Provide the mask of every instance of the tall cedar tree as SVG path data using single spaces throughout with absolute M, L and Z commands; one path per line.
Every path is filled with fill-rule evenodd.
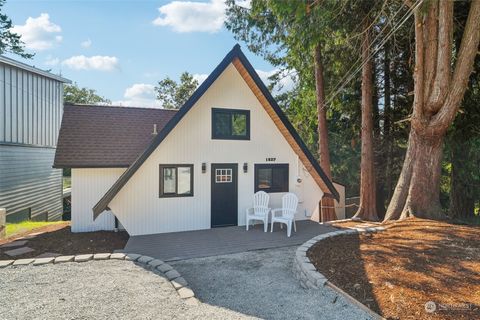
M 321 44 L 319 43 L 315 46 L 314 59 L 315 83 L 316 92 L 317 114 L 318 147 L 319 158 L 321 167 L 330 180 L 332 178 L 328 140 L 327 113 L 325 101 L 325 89 L 321 48 Z M 324 196 L 321 201 L 322 209 L 321 215 L 320 217 L 322 221 L 327 221 L 336 220 L 336 216 L 334 206 L 334 201 L 332 197 Z
M 443 1 L 433 0 L 427 2 L 415 10 L 415 46 L 414 97 L 413 112 L 411 118 L 411 128 L 403 167 L 394 193 L 386 213 L 385 220 L 404 218 L 411 216 L 436 219 L 444 218 L 440 203 L 440 189 L 441 167 L 444 140 L 447 130 L 454 120 L 466 91 L 469 77 L 472 71 L 474 60 L 478 49 L 480 34 L 480 0 L 472 0 L 468 17 L 453 71 L 452 67 L 453 1 Z
M 373 140 L 373 61 L 370 55 L 371 36 L 370 21 L 367 16 L 365 20 L 365 25 L 362 37 L 362 61 L 363 65 L 362 70 L 362 99 L 361 103 L 362 113 L 361 142 L 361 163 L 360 186 L 360 202 L 358 210 L 354 217 L 366 220 L 378 220 L 377 212 L 375 174 L 374 165 Z

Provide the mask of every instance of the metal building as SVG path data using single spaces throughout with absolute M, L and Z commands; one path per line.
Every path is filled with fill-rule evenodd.
M 62 170 L 52 168 L 59 129 L 63 111 L 63 84 L 72 82 L 70 80 L 30 66 L 0 55 L 0 208 L 7 208 L 7 221 L 17 221 L 26 219 L 39 220 L 60 220 L 63 211 L 62 196 Z

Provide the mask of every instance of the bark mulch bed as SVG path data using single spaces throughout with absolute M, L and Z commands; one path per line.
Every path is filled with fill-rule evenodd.
M 24 245 L 35 250 L 34 251 L 13 257 L 5 254 L 4 252 L 15 248 L 0 248 L 0 260 L 4 260 L 30 258 L 36 257 L 44 253 L 55 253 L 61 255 L 66 255 L 94 253 L 110 253 L 117 249 L 124 249 L 129 237 L 127 233 L 123 231 L 117 232 L 103 231 L 80 233 L 72 233 L 70 229 L 70 222 L 61 223 L 34 229 L 22 234 L 18 234 L 9 238 L 0 240 L 0 246 L 15 240 L 28 240 L 28 242 Z
M 377 226 L 381 226 L 383 225 L 379 222 L 375 222 L 359 220 L 357 221 L 348 221 L 336 222 L 332 222 L 332 226 L 341 229 L 356 227 L 366 227 L 370 226 L 374 227 Z
M 386 224 L 387 230 L 379 233 L 341 236 L 324 240 L 310 249 L 307 254 L 317 269 L 333 283 L 374 311 L 388 319 L 480 319 L 480 228 L 437 221 L 418 219 L 409 220 Z M 425 304 L 430 301 L 434 302 L 436 307 L 435 312 L 427 312 Z

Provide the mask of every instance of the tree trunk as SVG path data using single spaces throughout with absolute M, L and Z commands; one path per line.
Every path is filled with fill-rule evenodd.
M 384 64 L 383 68 L 384 78 L 384 123 L 383 128 L 384 148 L 386 156 L 386 161 L 384 173 L 384 184 L 386 191 L 386 198 L 390 200 L 392 188 L 392 160 L 393 144 L 391 122 L 392 124 L 392 112 L 391 95 L 390 72 L 390 48 L 388 42 L 384 49 Z
M 363 36 L 362 47 L 362 61 L 364 64 L 362 68 L 362 117 L 361 140 L 361 166 L 360 189 L 360 201 L 359 208 L 353 219 L 378 220 L 376 205 L 376 193 L 374 163 L 373 142 L 373 118 L 372 120 L 373 104 L 372 98 L 373 92 L 373 63 L 370 57 L 370 31 L 366 29 L 369 25 L 369 19 L 366 19 L 366 26 Z
M 372 99 L 373 113 L 373 135 L 374 141 L 373 145 L 374 159 L 376 194 L 376 208 L 378 217 L 383 219 L 385 212 L 385 191 L 384 193 L 385 185 L 384 175 L 385 167 L 385 161 L 384 157 L 385 153 L 383 149 L 384 147 L 381 126 L 381 118 L 379 104 L 380 89 L 377 83 L 376 77 L 377 73 L 375 59 L 373 59 L 373 95 Z
M 384 220 L 400 219 L 412 216 L 434 219 L 441 219 L 446 217 L 441 208 L 439 199 L 440 189 L 441 163 L 444 138 L 448 127 L 452 124 L 466 90 L 480 40 L 480 0 L 473 0 L 471 5 L 460 48 L 456 61 L 455 69 L 451 72 L 453 19 L 453 3 L 449 1 L 434 1 L 426 3 L 429 7 L 424 13 L 418 7 L 415 12 L 415 48 L 414 101 L 409 140 L 406 154 L 401 174 Z
M 385 216 L 385 220 L 402 219 L 412 216 L 419 216 L 425 218 L 437 219 L 445 217 L 442 211 L 439 200 L 441 171 L 441 162 L 443 154 L 443 137 L 428 137 L 420 135 L 412 128 L 402 171 L 393 196 Z
M 320 164 L 321 167 L 330 180 L 331 178 L 331 171 L 330 158 L 328 146 L 328 132 L 325 99 L 325 90 L 323 72 L 323 67 L 321 49 L 321 45 L 320 43 L 315 46 L 314 59 L 315 72 L 316 92 L 317 112 L 318 128 L 317 126 L 318 134 L 318 144 Z M 320 216 L 323 217 L 323 221 L 335 220 L 336 216 L 334 206 L 334 199 L 325 196 L 321 201 L 322 208 L 323 208 Z

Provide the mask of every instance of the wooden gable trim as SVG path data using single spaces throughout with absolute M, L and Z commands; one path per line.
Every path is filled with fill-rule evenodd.
M 262 106 L 271 118 L 281 133 L 293 150 L 299 157 L 302 163 L 314 179 L 324 193 L 324 194 L 328 194 L 331 192 L 320 176 L 314 168 L 302 149 L 295 140 L 290 133 L 269 102 L 255 82 L 239 58 L 235 58 L 232 63 L 256 97 Z

